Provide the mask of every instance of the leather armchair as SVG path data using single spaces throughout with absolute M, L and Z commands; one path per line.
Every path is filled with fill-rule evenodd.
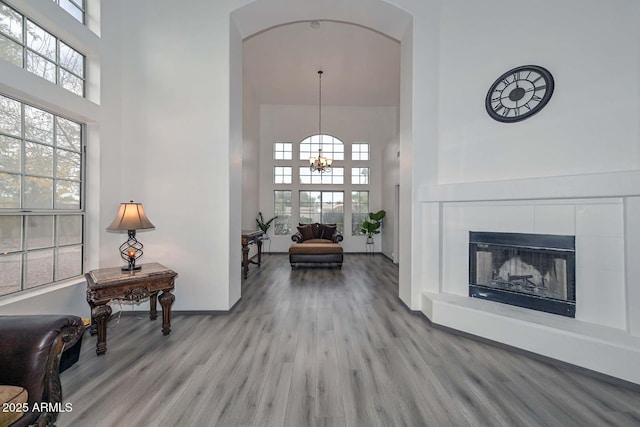
M 22 316 L 0 316 L 0 385 L 20 386 L 28 391 L 28 411 L 10 427 L 35 426 L 53 426 L 58 416 L 55 406 L 62 407 L 62 394 L 59 376 L 59 363 L 63 350 L 75 344 L 85 329 L 81 317 L 67 315 L 26 315 Z M 33 411 L 35 404 L 41 405 L 43 403 L 53 403 L 47 411 Z

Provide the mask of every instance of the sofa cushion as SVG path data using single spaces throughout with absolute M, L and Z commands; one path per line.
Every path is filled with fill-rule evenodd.
M 310 224 L 305 224 L 307 225 L 302 225 L 297 227 L 298 230 L 302 236 L 304 242 L 315 237 L 313 232 L 312 225 Z
M 0 426 L 8 426 L 10 425 L 22 417 L 26 411 L 21 409 L 28 409 L 21 406 L 27 404 L 28 400 L 28 393 L 26 389 L 16 386 L 0 385 L 0 405 L 2 405 L 2 409 L 0 412 Z
M 292 254 L 318 254 L 316 255 L 325 254 L 339 254 L 343 253 L 343 248 L 339 244 L 331 243 L 306 243 L 304 244 L 294 244 L 290 246 L 289 253 Z
M 312 243 L 328 244 L 332 244 L 335 243 L 331 240 L 325 239 L 318 239 L 314 238 L 312 239 L 311 239 L 304 241 L 305 244 Z
M 337 229 L 337 225 L 331 225 L 325 224 L 327 225 L 324 225 L 321 238 L 323 239 L 332 240 L 335 233 Z

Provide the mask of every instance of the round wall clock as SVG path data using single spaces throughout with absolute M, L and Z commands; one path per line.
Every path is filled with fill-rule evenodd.
M 485 105 L 488 114 L 497 121 L 510 123 L 520 121 L 530 117 L 538 112 L 549 102 L 554 90 L 554 81 L 550 72 L 543 67 L 532 65 L 526 65 L 514 68 L 501 75 L 491 86 L 486 96 Z

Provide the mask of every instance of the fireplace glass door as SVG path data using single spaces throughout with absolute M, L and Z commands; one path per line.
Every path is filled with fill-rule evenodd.
M 537 234 L 470 232 L 470 278 L 469 282 L 470 296 L 573 317 L 575 316 L 575 236 L 541 235 Z

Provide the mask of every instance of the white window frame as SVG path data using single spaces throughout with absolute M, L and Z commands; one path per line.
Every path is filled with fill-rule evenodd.
M 0 276 L 9 282 L 11 271 L 11 263 L 19 262 L 18 274 L 19 278 L 17 289 L 5 292 L 2 288 L 8 288 L 8 284 L 0 282 L 0 296 L 11 294 L 81 276 L 84 270 L 84 249 L 86 244 L 85 221 L 85 184 L 86 146 L 85 141 L 86 125 L 16 99 L 0 94 L 0 97 L 20 103 L 20 135 L 8 133 L 0 130 L 0 136 L 17 141 L 21 144 L 20 171 L 0 169 L 0 174 L 19 177 L 20 186 L 18 206 L 0 208 L 0 220 L 9 221 L 11 217 L 20 224 L 19 236 L 13 246 L 9 245 L 10 240 L 0 240 L 9 247 L 0 247 Z M 26 178 L 39 176 L 26 171 L 26 144 L 37 144 L 43 147 L 51 147 L 54 152 L 52 178 L 53 184 L 52 191 L 52 206 L 45 208 L 36 208 L 25 206 Z M 79 204 L 77 208 L 64 208 L 56 207 L 56 194 L 57 182 L 70 180 L 66 177 L 57 176 L 56 158 L 63 152 L 79 154 L 80 177 L 71 181 L 79 184 Z M 53 115 L 52 142 L 48 143 L 26 137 L 25 112 L 26 107 Z M 48 254 L 51 258 L 51 280 L 28 285 L 30 274 L 29 263 L 36 257 Z M 57 143 L 60 137 L 58 119 L 63 119 L 79 125 L 80 138 L 78 150 Z M 36 220 L 50 218 L 52 222 L 51 235 L 53 239 L 45 244 L 30 244 L 30 231 Z M 59 261 L 66 251 L 79 249 L 79 274 L 61 276 Z M 74 216 L 80 219 L 80 241 L 67 242 L 60 236 L 64 220 Z
M 357 142 L 359 143 L 352 143 L 352 161 L 368 161 L 370 157 L 369 143 Z
M 7 8 L 21 17 L 22 27 L 22 40 L 17 39 L 11 35 L 0 31 L 0 36 L 21 47 L 22 53 L 21 64 L 15 64 L 35 75 L 62 87 L 70 92 L 82 97 L 86 97 L 86 64 L 87 66 L 86 56 L 69 44 L 62 40 L 54 34 L 6 3 L 0 1 L 0 6 Z M 51 37 L 55 40 L 55 59 L 50 58 L 28 46 L 28 32 L 27 28 L 30 23 Z M 67 47 L 82 58 L 82 75 L 77 74 L 76 72 L 62 65 L 61 52 L 61 44 Z M 46 64 L 51 64 L 55 69 L 55 78 L 51 80 L 44 76 L 39 75 L 28 67 L 29 59 L 33 57 L 38 59 Z M 63 85 L 63 81 L 61 76 L 66 72 L 73 78 L 79 79 L 82 89 L 80 94 Z

